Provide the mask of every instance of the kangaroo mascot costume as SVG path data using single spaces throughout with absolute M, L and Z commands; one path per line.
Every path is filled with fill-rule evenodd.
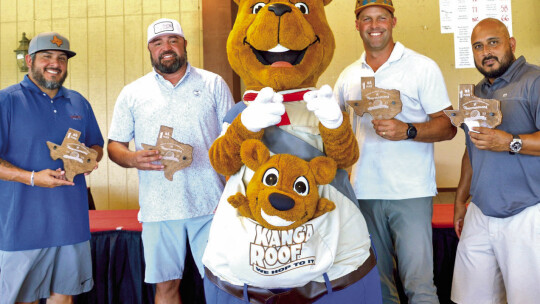
M 227 115 L 223 135 L 214 142 L 209 153 L 211 163 L 219 173 L 230 176 L 215 214 L 203 260 L 205 267 L 205 291 L 207 303 L 231 304 L 237 303 L 381 303 L 380 286 L 375 256 L 364 219 L 358 208 L 355 196 L 344 169 L 354 164 L 358 158 L 358 146 L 348 119 L 343 116 L 329 86 L 316 90 L 317 80 L 330 63 L 335 46 L 334 38 L 326 19 L 325 8 L 332 0 L 235 0 L 239 7 L 238 15 L 227 42 L 228 61 L 245 83 L 247 90 L 243 98 Z M 253 173 L 267 158 L 263 149 L 241 149 L 244 141 L 261 140 L 272 154 L 291 154 L 309 163 L 312 172 L 326 172 L 309 183 L 303 173 L 291 178 L 302 161 L 284 157 L 273 166 L 264 165 L 266 171 Z M 313 208 L 292 197 L 313 195 L 313 191 L 319 191 L 317 196 L 320 206 Z M 264 195 L 251 193 L 247 186 L 252 178 L 256 179 L 254 188 L 279 187 Z M 311 161 L 320 156 L 331 158 L 338 169 L 336 173 L 323 164 Z M 290 195 L 284 194 L 283 189 L 289 189 Z

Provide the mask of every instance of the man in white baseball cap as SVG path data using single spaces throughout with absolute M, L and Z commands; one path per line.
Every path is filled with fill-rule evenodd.
M 109 133 L 108 151 L 110 159 L 125 168 L 137 168 L 139 172 L 139 219 L 143 224 L 142 236 L 146 266 L 145 283 L 156 283 L 155 303 L 180 303 L 179 285 L 183 275 L 187 244 L 188 243 L 199 272 L 203 276 L 202 255 L 206 246 L 211 220 L 226 181 L 210 165 L 208 151 L 212 143 L 220 134 L 223 118 L 234 103 L 228 86 L 219 75 L 191 66 L 187 60 L 186 41 L 180 24 L 174 19 L 158 19 L 148 27 L 147 45 L 154 70 L 123 88 L 117 100 Z M 164 168 L 160 161 L 162 157 L 157 150 L 145 150 L 140 143 L 155 144 L 162 125 L 172 128 L 173 133 L 169 135 L 177 141 L 193 147 L 192 162 L 188 167 L 174 173 L 172 182 L 161 172 Z M 135 138 L 136 151 L 129 150 L 129 142 Z

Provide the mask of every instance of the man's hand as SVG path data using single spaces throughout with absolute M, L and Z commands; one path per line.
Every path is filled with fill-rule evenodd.
M 130 157 L 129 161 L 130 167 L 136 168 L 140 170 L 150 170 L 161 171 L 164 169 L 164 165 L 160 164 L 156 164 L 152 163 L 163 159 L 158 150 L 140 150 L 138 151 L 129 153 Z
M 408 125 L 402 121 L 395 119 L 381 120 L 372 120 L 373 127 L 376 133 L 380 136 L 388 140 L 397 141 L 407 139 L 407 133 Z
M 509 145 L 512 140 L 513 136 L 505 131 L 483 127 L 472 127 L 474 132 L 470 131 L 469 134 L 472 142 L 478 149 L 483 150 L 487 150 L 496 152 L 500 152 L 509 151 Z
M 47 169 L 34 173 L 34 185 L 36 186 L 48 188 L 54 188 L 60 186 L 74 186 L 74 183 L 66 180 L 65 175 L 65 171 L 58 169 L 56 170 Z
M 307 109 L 315 114 L 323 126 L 329 129 L 335 129 L 341 126 L 343 119 L 343 115 L 340 108 L 338 103 L 335 99 L 333 95 L 332 88 L 328 85 L 323 85 L 320 90 L 316 90 L 308 92 L 304 95 L 304 99 L 307 103 Z
M 259 132 L 261 129 L 278 124 L 281 120 L 281 116 L 285 113 L 285 107 L 283 104 L 283 97 L 281 94 L 274 92 L 272 88 L 266 87 L 261 90 L 256 97 L 241 114 L 241 122 L 250 132 Z
M 455 231 L 458 237 L 459 238 L 460 238 L 463 227 L 464 222 L 464 218 L 467 210 L 466 205 L 464 204 L 455 203 L 454 206 L 454 221 L 453 219 L 454 227 Z

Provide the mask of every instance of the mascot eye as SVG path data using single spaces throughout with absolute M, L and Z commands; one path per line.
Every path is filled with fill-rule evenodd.
M 309 192 L 309 184 L 307 180 L 304 176 L 302 176 L 297 178 L 294 184 L 294 191 L 298 193 L 299 195 L 306 196 Z
M 309 8 L 305 3 L 301 2 L 297 3 L 294 5 L 304 14 L 309 14 Z
M 256 3 L 253 7 L 252 5 L 252 13 L 255 14 L 256 14 L 267 4 L 263 2 L 258 2 L 260 3 Z
M 269 168 L 264 174 L 262 183 L 267 186 L 273 186 L 277 184 L 279 176 L 279 173 L 277 169 L 275 168 Z

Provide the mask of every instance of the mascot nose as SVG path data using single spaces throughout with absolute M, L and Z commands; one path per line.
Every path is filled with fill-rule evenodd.
M 292 11 L 291 7 L 290 7 L 287 5 L 279 3 L 276 3 L 269 6 L 268 10 L 274 12 L 275 15 L 279 17 L 286 13 L 290 12 Z
M 293 199 L 285 195 L 278 193 L 273 193 L 269 195 L 269 200 L 272 206 L 276 209 L 280 211 L 286 211 L 291 209 L 294 207 L 295 203 Z

